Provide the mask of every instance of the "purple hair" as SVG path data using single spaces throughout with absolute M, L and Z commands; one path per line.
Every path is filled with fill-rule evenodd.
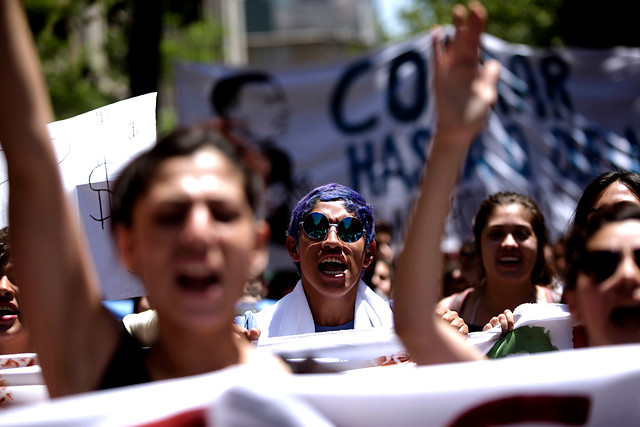
M 299 243 L 299 236 L 303 221 L 307 214 L 312 211 L 315 206 L 318 202 L 342 201 L 346 210 L 353 214 L 359 219 L 363 226 L 365 234 L 365 250 L 368 250 L 371 243 L 375 238 L 375 222 L 372 208 L 359 193 L 352 189 L 343 185 L 335 183 L 331 183 L 316 188 L 303 197 L 298 203 L 292 213 L 287 233 L 294 238 L 296 245 Z

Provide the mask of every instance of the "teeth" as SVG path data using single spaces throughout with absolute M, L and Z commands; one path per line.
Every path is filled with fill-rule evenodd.
M 504 257 L 500 258 L 500 261 L 507 262 L 515 262 L 519 261 L 519 258 L 513 257 Z
M 207 268 L 195 266 L 190 266 L 192 267 L 183 267 L 181 273 L 188 276 L 198 277 L 207 276 L 211 274 L 211 270 L 207 269 Z
M 330 275 L 337 276 L 343 274 L 347 268 L 344 262 L 340 257 L 331 256 L 322 260 L 319 265 L 319 269 L 324 273 Z
M 345 273 L 342 271 L 324 271 L 325 274 L 337 276 L 337 275 Z

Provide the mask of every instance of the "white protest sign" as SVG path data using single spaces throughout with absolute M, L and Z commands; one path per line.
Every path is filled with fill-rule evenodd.
M 64 186 L 73 202 L 77 201 L 79 217 L 85 227 L 94 260 L 98 270 L 105 299 L 119 299 L 146 294 L 137 278 L 125 271 L 117 260 L 109 232 L 110 196 L 109 186 L 123 165 L 141 151 L 151 146 L 156 141 L 156 122 L 155 118 L 156 92 L 118 102 L 65 120 L 55 122 L 48 125 L 52 143 L 57 154 L 59 167 Z M 2 155 L 0 165 L 0 225 L 7 226 L 8 188 L 5 159 Z M 42 218 L 46 221 L 46 211 Z

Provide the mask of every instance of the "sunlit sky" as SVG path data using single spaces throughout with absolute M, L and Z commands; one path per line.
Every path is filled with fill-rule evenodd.
M 400 10 L 409 6 L 412 2 L 412 0 L 374 0 L 376 4 L 376 7 L 379 12 L 380 19 L 385 29 L 391 36 L 400 34 L 404 31 L 398 19 L 397 15 Z

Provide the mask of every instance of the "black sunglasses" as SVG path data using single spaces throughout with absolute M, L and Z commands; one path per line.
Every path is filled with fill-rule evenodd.
M 363 236 L 363 227 L 360 221 L 354 217 L 345 217 L 337 224 L 330 223 L 329 219 L 322 213 L 318 212 L 312 212 L 306 216 L 303 222 L 303 229 L 306 235 L 313 239 L 324 239 L 328 233 L 331 226 L 336 226 L 338 237 L 343 241 L 347 243 L 352 243 L 357 241 Z
M 612 276 L 616 271 L 622 258 L 622 253 L 619 251 L 614 251 L 603 250 L 599 251 L 588 251 L 582 256 L 581 270 L 585 273 L 593 276 L 597 282 L 601 282 Z M 640 248 L 633 250 L 633 257 L 636 264 L 640 269 Z

